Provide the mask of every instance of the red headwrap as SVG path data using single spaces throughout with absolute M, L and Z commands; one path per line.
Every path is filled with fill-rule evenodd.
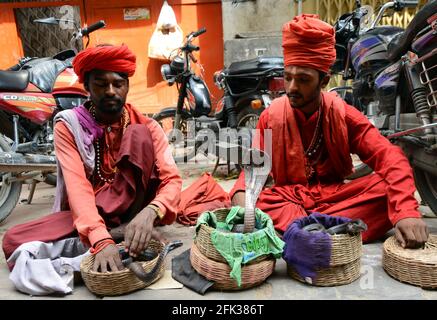
M 78 75 L 80 84 L 84 82 L 85 73 L 94 69 L 98 69 L 108 71 L 127 73 L 130 78 L 135 73 L 136 63 L 136 56 L 126 45 L 116 46 L 109 46 L 103 46 L 85 49 L 78 54 L 73 61 L 74 72 Z
M 311 14 L 304 14 L 294 17 L 294 19 L 284 25 L 282 30 L 283 34 L 283 43 L 284 65 L 287 66 L 291 65 L 312 68 L 327 73 L 335 61 L 336 56 L 335 45 L 335 32 L 332 26 L 320 20 L 317 15 Z

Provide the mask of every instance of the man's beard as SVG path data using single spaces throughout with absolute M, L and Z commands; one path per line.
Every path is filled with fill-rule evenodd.
M 305 97 L 298 93 L 287 93 L 287 98 L 288 96 L 289 100 L 291 107 L 298 109 L 302 109 L 308 105 L 312 103 L 318 99 L 320 95 L 320 91 L 309 99 L 305 99 Z M 292 98 L 294 97 L 300 100 L 298 104 L 294 103 L 293 104 Z
M 287 97 L 289 98 L 290 105 L 294 108 L 300 109 L 306 106 L 308 102 L 309 101 L 305 101 L 303 96 L 297 93 L 287 93 Z M 296 104 L 294 101 L 293 103 L 293 98 L 298 99 L 299 99 L 300 104 Z
M 121 113 L 123 107 L 125 103 L 125 101 L 121 99 L 117 98 L 104 98 L 100 100 L 96 106 L 97 109 L 102 113 L 104 113 L 110 115 L 115 115 Z

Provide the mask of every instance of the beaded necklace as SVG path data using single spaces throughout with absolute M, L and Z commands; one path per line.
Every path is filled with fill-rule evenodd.
M 304 153 L 305 159 L 305 171 L 307 179 L 310 180 L 315 172 L 313 166 L 319 161 L 320 155 L 317 157 L 315 161 L 311 162 L 310 158 L 315 156 L 319 150 L 319 149 L 322 144 L 323 139 L 322 124 L 322 113 L 321 106 L 319 106 L 317 122 L 313 137 L 309 146 Z
M 110 172 L 108 172 L 103 169 L 101 157 L 102 157 L 101 152 L 101 148 L 103 152 L 103 149 L 100 145 L 100 139 L 96 139 L 95 145 L 96 155 L 96 168 L 97 174 L 101 181 L 108 183 L 112 183 L 114 180 L 114 174 L 118 171 L 117 167 L 110 169 Z M 130 121 L 128 111 L 124 107 L 122 117 L 122 133 L 124 133 Z M 92 103 L 89 110 L 91 114 L 96 121 L 96 114 L 95 107 Z M 102 174 L 102 172 L 108 175 L 112 176 L 106 179 Z M 108 126 L 105 131 L 110 132 L 111 130 L 111 126 Z M 103 139 L 105 138 L 103 134 Z

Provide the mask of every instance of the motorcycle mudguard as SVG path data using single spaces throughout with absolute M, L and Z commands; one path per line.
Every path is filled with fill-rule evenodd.
M 153 115 L 153 119 L 155 120 L 163 117 L 170 116 L 174 116 L 174 115 L 176 112 L 176 107 L 168 107 L 161 109 L 161 111 Z M 182 114 L 182 118 L 190 118 L 194 117 L 185 109 L 180 110 Z

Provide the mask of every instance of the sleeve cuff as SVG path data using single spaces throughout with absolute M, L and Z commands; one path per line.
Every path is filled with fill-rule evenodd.
M 88 239 L 92 247 L 99 241 L 100 241 L 104 239 L 112 238 L 108 231 L 107 231 L 106 227 L 99 227 L 90 232 L 88 236 Z
M 400 220 L 407 218 L 422 218 L 422 214 L 418 211 L 416 210 L 412 210 L 414 211 L 409 211 L 395 214 L 392 218 L 391 216 L 390 219 L 394 227 Z

